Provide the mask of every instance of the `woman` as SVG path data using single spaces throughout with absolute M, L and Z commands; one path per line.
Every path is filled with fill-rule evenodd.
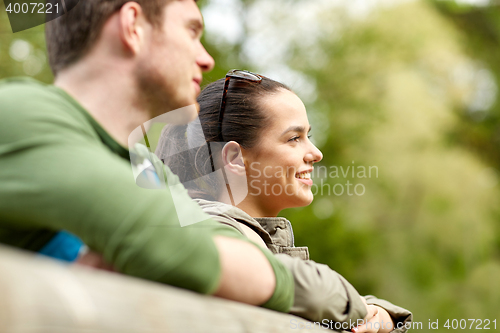
M 265 77 L 245 71 L 230 71 L 226 77 L 207 86 L 198 97 L 200 108 L 199 118 L 202 130 L 196 131 L 196 122 L 186 126 L 164 128 L 156 153 L 179 177 L 191 195 L 207 213 L 220 222 L 232 226 L 253 241 L 267 247 L 287 265 L 294 275 L 296 292 L 295 302 L 291 312 L 310 320 L 329 324 L 331 328 L 352 329 L 358 332 L 389 332 L 399 323 L 411 322 L 411 312 L 371 296 L 362 298 L 346 280 L 327 266 L 309 260 L 307 247 L 294 247 L 291 223 L 277 214 L 284 208 L 307 206 L 313 201 L 311 173 L 314 164 L 322 159 L 322 154 L 309 140 L 308 134 L 311 129 L 303 103 L 288 87 Z M 365 319 L 366 324 L 355 327 L 359 319 Z M 207 141 L 206 146 L 192 143 Z M 405 328 L 399 328 L 394 332 L 405 332 Z M 349 323 L 343 327 L 337 323 Z M 170 156 L 172 151 L 181 152 Z

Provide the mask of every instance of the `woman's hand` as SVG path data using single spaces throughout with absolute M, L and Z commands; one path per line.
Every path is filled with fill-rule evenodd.
M 375 323 L 379 321 L 378 312 L 379 308 L 375 306 L 371 305 L 367 305 L 365 304 L 367 308 L 367 315 L 364 320 L 365 323 L 356 327 L 352 329 L 352 332 L 359 333 L 377 333 L 379 330 L 380 326 L 378 325 L 374 325 Z
M 88 251 L 82 255 L 77 259 L 75 263 L 81 265 L 89 267 L 96 269 L 100 269 L 108 271 L 115 271 L 113 267 L 109 264 L 105 262 L 102 256 L 102 255 L 92 251 Z
M 365 323 L 356 327 L 352 329 L 352 332 L 359 333 L 386 333 L 391 332 L 394 328 L 394 324 L 388 312 L 384 309 L 380 307 L 373 305 L 367 305 L 363 297 L 362 299 L 367 308 L 367 315 L 365 318 Z

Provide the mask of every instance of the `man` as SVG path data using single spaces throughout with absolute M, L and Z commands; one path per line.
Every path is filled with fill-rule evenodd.
M 54 86 L 46 86 L 29 79 L 12 79 L 0 83 L 0 211 L 0 242 L 38 252 L 53 240 L 61 229 L 76 235 L 120 272 L 230 299 L 288 312 L 293 300 L 293 281 L 289 271 L 268 252 L 242 239 L 232 230 L 209 219 L 192 227 L 181 228 L 175 211 L 183 210 L 183 216 L 203 214 L 184 191 L 142 189 L 135 184 L 129 162 L 129 151 L 125 148 L 130 133 L 143 123 L 165 112 L 196 103 L 203 72 L 213 69 L 213 61 L 199 41 L 204 22 L 194 0 L 138 0 L 134 3 L 123 0 L 83 0 L 69 13 L 47 24 L 47 41 L 50 64 L 55 74 Z M 173 208 L 172 199 L 184 199 L 182 207 Z

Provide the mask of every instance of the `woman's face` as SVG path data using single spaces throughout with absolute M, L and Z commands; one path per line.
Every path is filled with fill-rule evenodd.
M 304 206 L 310 204 L 314 198 L 311 189 L 313 183 L 310 176 L 313 169 L 313 164 L 323 159 L 321 151 L 315 147 L 309 139 L 308 135 L 310 127 L 304 104 L 294 93 L 284 89 L 280 89 L 276 92 L 263 97 L 260 101 L 263 113 L 269 117 L 269 121 L 261 133 L 257 145 L 250 149 L 243 149 L 243 156 L 248 182 L 249 193 L 243 204 L 255 216 L 275 216 L 282 210 L 286 208 Z

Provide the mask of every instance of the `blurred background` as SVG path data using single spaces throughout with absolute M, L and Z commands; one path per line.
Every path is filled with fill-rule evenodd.
M 447 331 L 443 326 L 447 319 L 488 319 L 500 325 L 500 199 L 498 178 L 500 167 L 500 109 L 498 85 L 500 77 L 500 2 L 492 0 L 272 0 L 205 0 L 200 2 L 206 25 L 204 44 L 216 61 L 216 68 L 204 78 L 205 84 L 223 77 L 229 69 L 240 68 L 258 72 L 289 85 L 305 102 L 312 127 L 312 139 L 323 152 L 324 158 L 315 179 L 317 193 L 314 202 L 308 207 L 287 210 L 282 213 L 293 223 L 297 246 L 309 246 L 311 259 L 326 264 L 343 275 L 363 294 L 374 294 L 411 310 L 426 330 L 429 321 L 439 320 L 439 331 Z M 4 6 L 0 3 L 0 78 L 26 75 L 47 83 L 53 81 L 46 57 L 43 26 L 12 35 Z

